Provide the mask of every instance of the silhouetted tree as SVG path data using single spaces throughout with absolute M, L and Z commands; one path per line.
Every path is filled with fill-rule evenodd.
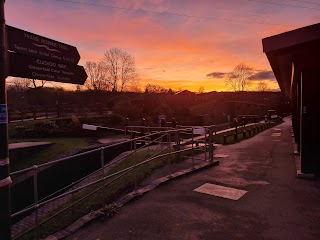
M 106 79 L 111 86 L 111 90 L 115 92 L 119 91 L 121 92 L 129 85 L 138 82 L 138 75 L 136 71 L 135 62 L 133 56 L 121 49 L 117 48 L 112 48 L 104 53 L 104 61 L 106 68 Z
M 234 68 L 232 72 L 229 73 L 225 79 L 225 83 L 227 87 L 236 92 L 237 91 L 245 91 L 250 86 L 251 82 L 250 83 L 250 78 L 254 73 L 253 68 L 243 63 L 240 63 Z
M 110 85 L 106 78 L 107 71 L 105 63 L 101 61 L 96 62 L 92 61 L 87 61 L 85 65 L 85 69 L 88 76 L 88 78 L 86 82 L 85 81 L 85 86 L 90 90 L 110 90 Z
M 170 95 L 174 95 L 174 91 L 170 88 L 169 87 L 168 94 Z
M 199 94 L 204 93 L 204 87 L 202 86 L 200 86 L 198 90 L 198 92 Z
M 269 88 L 267 83 L 263 81 L 260 81 L 257 86 L 257 91 L 261 91 L 262 92 L 267 91 Z
M 33 89 L 35 90 L 43 88 L 46 82 L 46 80 L 40 80 L 25 78 L 15 78 L 14 77 L 12 86 L 17 89 L 24 90 L 29 89 Z
M 147 84 L 145 88 L 145 93 L 163 93 L 168 92 L 168 90 L 161 86 L 154 84 Z

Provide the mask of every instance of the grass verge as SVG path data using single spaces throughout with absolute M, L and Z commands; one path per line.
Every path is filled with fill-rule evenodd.
M 10 139 L 10 143 L 33 141 L 48 142 L 52 142 L 54 144 L 44 149 L 34 152 L 27 156 L 23 156 L 23 160 L 17 161 L 12 161 L 10 165 L 11 171 L 15 171 L 33 166 L 33 165 L 37 165 L 48 162 L 59 157 L 63 154 L 72 151 L 72 150 L 88 146 L 92 143 L 90 143 L 91 139 L 89 138 L 35 138 L 25 139 L 27 138 L 21 139 L 13 138 Z
M 105 183 L 101 182 L 90 186 L 81 191 L 74 193 L 67 202 L 66 202 L 54 211 L 54 217 L 40 225 L 40 238 L 43 238 L 58 231 L 67 227 L 77 219 L 93 211 L 101 208 L 107 205 L 103 214 L 104 217 L 113 216 L 117 211 L 117 207 L 113 205 L 113 201 L 127 193 L 134 190 L 135 184 L 137 185 L 152 173 L 156 169 L 165 165 L 170 161 L 175 162 L 177 160 L 174 154 L 173 155 L 160 157 L 137 167 L 128 172 L 122 176 L 113 176 L 112 178 L 105 180 Z M 130 155 L 109 169 L 104 176 L 108 176 L 112 174 L 133 166 L 146 160 L 148 158 L 158 153 L 160 153 L 153 149 L 148 152 L 146 148 L 145 150 L 137 151 L 135 155 Z M 35 229 L 16 239 L 28 240 L 35 239 L 36 234 Z M 190 156 L 193 152 L 188 150 L 183 154 Z M 162 153 L 168 153 L 169 149 L 162 151 Z M 97 178 L 97 179 L 102 177 L 101 173 Z

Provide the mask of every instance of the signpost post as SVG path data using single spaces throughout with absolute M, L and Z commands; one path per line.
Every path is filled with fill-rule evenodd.
M 11 218 L 10 195 L 10 186 L 12 182 L 10 177 L 9 166 L 8 135 L 8 117 L 6 87 L 6 77 L 10 76 L 36 79 L 76 84 L 82 84 L 86 81 L 87 75 L 83 67 L 76 64 L 80 61 L 80 56 L 76 47 L 63 43 L 38 35 L 13 27 L 5 25 L 4 4 L 6 0 L 0 0 L 0 94 L 0 240 L 11 240 Z
M 11 240 L 11 229 L 10 192 L 10 188 L 11 180 L 9 174 L 9 165 L 8 142 L 7 100 L 6 92 L 5 83 L 7 75 L 7 45 L 5 21 L 4 10 L 4 4 L 5 0 L 0 0 L 0 66 L 0 240 Z

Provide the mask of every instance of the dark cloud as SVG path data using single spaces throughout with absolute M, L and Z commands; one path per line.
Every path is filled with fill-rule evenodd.
M 227 73 L 221 72 L 213 72 L 208 74 L 207 73 L 207 77 L 216 78 L 224 78 Z
M 269 71 L 261 70 L 263 71 L 258 71 L 248 79 L 252 80 L 275 80 L 275 77 L 273 71 Z

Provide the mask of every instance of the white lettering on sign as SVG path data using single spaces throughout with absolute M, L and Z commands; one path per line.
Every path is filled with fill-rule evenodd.
M 30 53 L 37 54 L 37 50 L 32 49 L 28 48 L 28 50 Z
M 68 50 L 68 47 L 66 45 L 58 44 L 59 48 L 66 50 Z
M 39 54 L 47 57 L 49 56 L 49 54 L 45 52 L 39 51 Z
M 51 54 L 51 58 L 52 58 L 56 59 L 61 60 L 61 57 L 54 54 Z
M 62 74 L 69 75 L 74 75 L 74 73 L 73 72 L 69 72 L 62 70 Z
M 33 35 L 27 34 L 29 33 L 24 33 L 25 38 L 38 42 L 39 42 L 39 37 Z
M 50 72 L 50 68 L 41 67 L 30 65 L 29 64 L 29 69 L 33 70 L 44 71 Z
M 15 44 L 14 45 L 15 49 L 19 50 L 20 51 L 27 51 L 28 49 L 24 47 L 19 46 Z
M 48 61 L 37 59 L 36 62 L 37 64 L 42 65 L 54 67 L 56 67 L 56 63 Z
M 66 67 L 66 65 L 64 64 L 58 64 L 58 67 L 61 68 L 65 69 Z
M 46 39 L 42 39 L 39 41 L 43 44 L 48 45 L 53 47 L 57 47 L 57 43 L 51 41 Z
M 72 80 L 68 77 L 58 76 L 57 77 L 58 80 L 70 82 Z
M 69 61 L 71 61 L 70 58 L 66 57 L 63 56 L 63 60 L 71 62 Z
M 51 72 L 54 73 L 60 74 L 60 70 L 52 69 L 51 68 Z
M 32 72 L 32 76 L 36 78 L 36 77 L 43 78 L 54 79 L 54 75 L 48 74 L 44 74 L 40 73 Z

